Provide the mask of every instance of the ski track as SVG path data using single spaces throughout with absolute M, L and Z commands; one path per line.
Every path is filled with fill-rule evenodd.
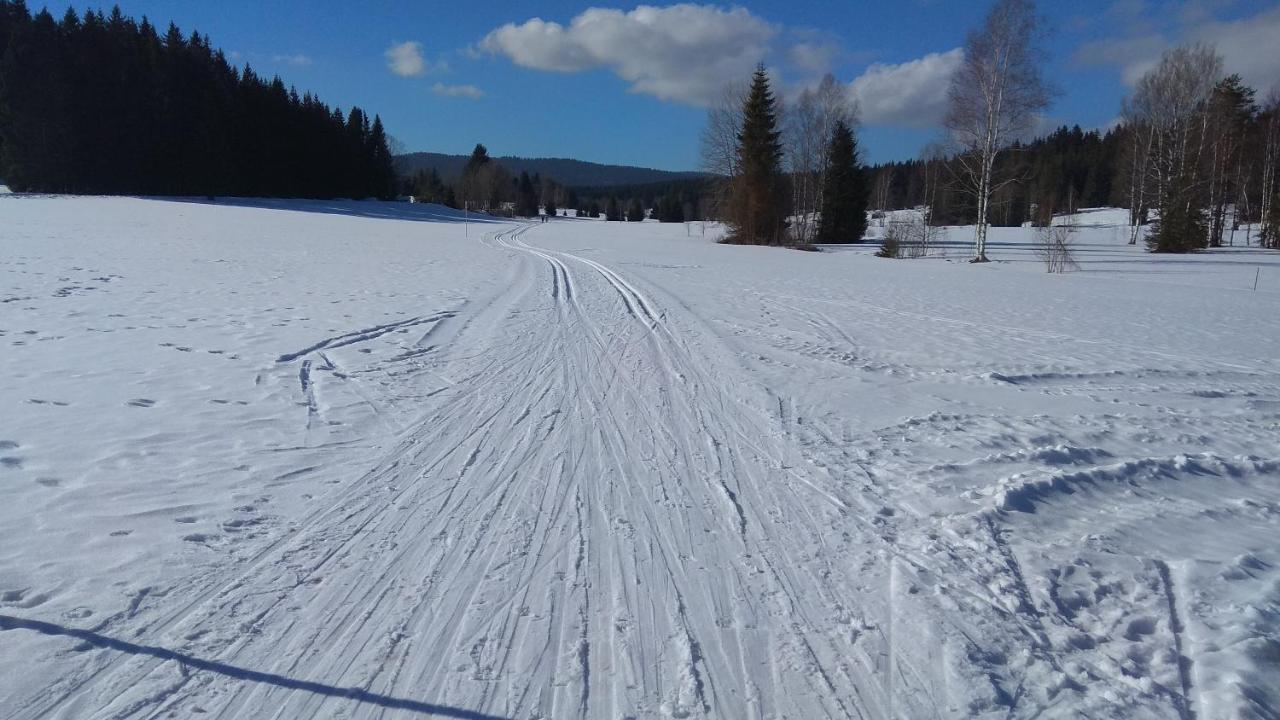
M 126 611 L 98 622 L 91 631 L 258 673 L 269 673 L 335 688 L 332 694 L 197 669 L 164 657 L 79 646 L 75 669 L 3 711 L 6 718 L 159 718 L 198 709 L 205 717 L 392 717 L 415 712 L 367 698 L 388 698 L 437 705 L 460 717 L 558 718 L 874 718 L 1038 715 L 1054 697 L 1028 698 L 1029 677 L 1064 676 L 1061 636 L 1080 629 L 1055 584 L 1044 597 L 1028 578 L 998 518 L 1096 476 L 1006 481 L 991 510 L 941 531 L 894 497 L 893 485 L 840 453 L 834 430 L 796 421 L 794 405 L 751 381 L 721 338 L 677 300 L 588 257 L 537 247 L 538 226 L 525 224 L 485 235 L 481 242 L 511 254 L 513 280 L 494 296 L 453 310 L 339 334 L 277 357 L 278 365 L 296 363 L 309 444 L 324 422 L 327 383 L 339 379 L 378 415 L 379 407 L 326 352 L 431 323 L 415 346 L 387 362 L 412 363 L 425 352 L 441 355 L 431 372 L 448 383 L 423 397 L 420 416 L 389 443 L 380 460 L 271 542 L 159 592 L 141 592 Z M 1165 710 L 1195 718 L 1191 661 L 1169 564 L 1152 561 L 1154 612 L 1163 604 L 1178 666 Z M 877 371 L 845 329 L 810 305 L 790 307 L 838 352 L 835 360 Z M 1010 384 L 1104 381 L 1108 378 L 993 375 L 985 381 Z M 1058 446 L 1035 457 L 1105 459 L 1106 451 Z M 938 416 L 919 421 L 939 426 L 963 420 Z
M 814 560 L 811 548 L 842 513 L 792 476 L 801 461 L 762 417 L 732 411 L 739 404 L 669 328 L 656 302 L 612 269 L 588 258 L 542 250 L 526 242 L 527 225 L 485 239 L 512 251 L 522 265 L 519 280 L 489 305 L 451 319 L 464 324 L 450 353 L 489 360 L 473 379 L 435 395 L 436 404 L 375 467 L 340 492 L 331 506 L 302 520 L 289 536 L 215 575 L 193 578 L 136 612 L 96 626 L 100 634 L 136 637 L 198 657 L 393 697 L 406 697 L 509 717 L 778 717 L 845 717 L 883 693 L 878 681 L 845 667 L 862 650 L 831 637 L 831 611 L 850 585 L 867 549 L 850 543 L 838 552 L 859 558 Z M 338 711 L 374 717 L 390 711 L 337 698 L 191 671 L 157 657 L 86 653 L 81 668 L 11 709 L 14 717 L 160 717 L 190 706 L 219 719 L 269 711 L 272 717 L 328 715 Z M 416 318 L 337 336 L 279 357 L 280 364 L 302 360 L 297 374 L 311 424 L 323 410 L 317 371 L 336 371 L 326 351 L 440 317 Z M 466 347 L 471 337 L 489 347 Z

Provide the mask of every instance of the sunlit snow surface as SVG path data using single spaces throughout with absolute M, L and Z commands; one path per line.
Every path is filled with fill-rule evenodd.
M 7 195 L 0 202 L 0 718 L 212 717 L 805 718 L 832 717 L 1273 717 L 1280 709 L 1280 255 L 1239 247 L 1193 256 L 1151 256 L 1128 244 L 1121 211 L 1084 212 L 1076 240 L 1081 272 L 1049 277 L 1034 257 L 1032 230 L 993 229 L 993 264 L 966 264 L 971 229 L 951 229 L 936 258 L 896 262 L 871 257 L 872 246 L 818 253 L 714 245 L 715 227 L 559 220 L 529 225 L 474 222 L 440 207 L 373 203 L 201 202 Z

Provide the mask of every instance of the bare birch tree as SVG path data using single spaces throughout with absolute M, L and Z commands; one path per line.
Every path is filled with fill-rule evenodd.
M 789 109 L 786 120 L 785 144 L 788 170 L 791 177 L 792 204 L 794 216 L 791 228 L 793 238 L 797 243 L 808 244 L 812 239 L 816 223 L 815 214 L 819 207 L 820 182 L 825 146 L 823 142 L 821 114 L 815 90 L 805 89 Z
M 742 126 L 742 110 L 749 88 L 745 82 L 736 82 L 726 87 L 717 101 L 708 109 L 706 124 L 701 135 L 700 149 L 702 170 L 717 177 L 709 199 L 710 206 L 704 216 L 711 217 L 722 217 L 727 201 L 731 195 L 733 178 L 738 177 L 738 139 Z
M 1032 129 L 1038 113 L 1047 107 L 1051 93 L 1041 74 L 1040 21 L 1032 0 L 998 0 L 986 18 L 983 26 L 969 35 L 964 48 L 964 59 L 952 79 L 948 94 L 949 108 L 944 124 L 957 148 L 956 166 L 960 189 L 974 198 L 978 212 L 973 262 L 985 262 L 989 209 L 993 192 L 1005 183 L 992 178 L 996 156 L 1012 142 Z
M 1275 210 L 1274 205 L 1277 199 L 1277 175 L 1280 171 L 1280 86 L 1271 92 L 1262 115 L 1263 119 L 1263 147 L 1261 183 L 1260 214 L 1261 226 L 1260 241 L 1265 247 L 1280 247 L 1280 229 L 1274 221 Z
M 816 214 L 822 205 L 822 190 L 825 180 L 825 154 L 837 123 L 842 122 L 856 131 L 858 111 L 856 103 L 834 76 L 828 73 L 822 79 L 816 88 L 808 88 L 801 92 L 795 103 L 788 109 L 786 121 L 786 144 L 788 168 L 792 181 L 792 204 L 795 215 L 792 230 L 795 241 L 802 243 L 810 242 L 816 230 Z
M 882 215 L 889 210 L 890 194 L 894 179 L 894 171 L 892 166 L 886 166 L 877 173 L 873 189 L 873 197 L 872 206 L 874 210 L 879 211 Z M 884 224 L 882 219 L 880 225 Z
M 1146 161 L 1147 184 L 1159 210 L 1159 227 L 1147 241 L 1156 250 L 1184 251 L 1203 246 L 1205 240 L 1196 191 L 1202 180 L 1202 168 L 1209 122 L 1208 102 L 1215 85 L 1222 76 L 1222 59 L 1212 47 L 1200 43 L 1171 49 L 1164 54 L 1159 64 L 1140 79 L 1126 106 L 1136 122 L 1148 128 L 1150 138 Z
M 1129 221 L 1130 229 L 1129 245 L 1136 244 L 1150 207 L 1150 200 L 1147 182 L 1150 175 L 1148 171 L 1150 154 L 1154 136 L 1153 128 L 1146 118 L 1143 109 L 1139 107 L 1129 98 L 1122 100 L 1122 119 L 1129 130 L 1128 184 Z
M 1208 168 L 1209 234 L 1210 246 L 1221 246 L 1228 227 L 1228 208 L 1232 208 L 1230 225 L 1233 233 L 1239 217 L 1245 161 L 1244 150 L 1250 126 L 1258 109 L 1254 101 L 1255 91 L 1242 83 L 1239 75 L 1232 74 L 1220 81 L 1213 90 L 1208 104 L 1209 132 Z

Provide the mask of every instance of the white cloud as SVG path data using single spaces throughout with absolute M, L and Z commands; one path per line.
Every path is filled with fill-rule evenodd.
M 384 54 L 389 69 L 395 74 L 402 77 L 415 77 L 437 72 L 445 72 L 448 68 L 447 62 L 432 63 L 425 58 L 421 43 L 414 41 L 393 44 Z
M 481 50 L 506 57 L 520 66 L 546 71 L 579 72 L 603 67 L 629 83 L 631 91 L 702 107 L 716 100 L 726 82 L 749 76 L 753 67 L 765 58 L 778 28 L 742 8 L 727 9 L 706 5 L 680 4 L 662 7 L 640 6 L 630 12 L 592 7 L 572 19 L 568 26 L 535 18 L 520 24 L 507 24 L 490 32 L 479 44 Z
M 282 64 L 286 64 L 295 67 L 309 67 L 313 62 L 311 58 L 304 54 L 297 54 L 289 55 L 277 54 L 272 57 L 273 62 Z
M 1168 48 L 1169 44 L 1166 38 L 1159 34 L 1151 34 L 1132 37 L 1108 39 L 1093 41 L 1082 44 L 1074 54 L 1075 62 L 1084 65 L 1112 65 L 1120 68 L 1122 82 L 1131 87 L 1149 70 L 1157 64 L 1163 51 Z
M 1245 83 L 1259 90 L 1260 95 L 1280 86 L 1280 42 L 1280 6 L 1262 12 L 1251 18 L 1233 22 L 1214 22 L 1201 24 L 1194 33 L 1195 39 L 1214 44 L 1223 56 L 1225 71 L 1240 74 Z
M 1119 68 L 1122 81 L 1129 86 L 1135 85 L 1145 73 L 1157 65 L 1162 54 L 1175 43 L 1169 37 L 1177 37 L 1176 42 L 1203 42 L 1214 45 L 1223 57 L 1225 72 L 1240 74 L 1244 82 L 1265 93 L 1280 80 L 1280 44 L 1274 39 L 1280 36 L 1280 7 L 1274 7 L 1247 18 L 1234 21 L 1216 21 L 1207 19 L 1217 5 L 1193 2 L 1169 20 L 1179 24 L 1171 27 L 1168 21 L 1164 32 L 1154 29 L 1138 34 L 1094 41 L 1081 45 L 1074 54 L 1075 61 L 1084 65 L 1111 65 Z M 1142 25 L 1151 29 L 1156 23 L 1154 19 Z M 1146 10 L 1146 5 L 1139 5 L 1138 10 Z
M 899 64 L 872 64 L 849 85 L 849 92 L 859 103 L 862 122 L 872 125 L 894 125 L 914 127 L 928 127 L 937 125 L 945 114 L 949 84 L 952 76 L 963 60 L 963 49 L 957 48 L 943 53 L 931 53 L 920 58 Z
M 461 97 L 471 99 L 478 99 L 484 96 L 484 92 L 476 86 L 468 84 L 458 85 L 448 85 L 438 82 L 432 86 L 432 92 L 438 95 L 448 97 Z
M 821 42 L 799 42 L 789 49 L 789 62 L 800 70 L 814 75 L 819 76 L 829 71 L 840 53 L 840 48 L 833 43 Z

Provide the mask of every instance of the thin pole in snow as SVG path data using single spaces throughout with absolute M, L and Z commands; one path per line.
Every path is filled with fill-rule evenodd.
M 1256 291 L 1258 283 L 1258 279 L 1260 274 L 1260 266 L 1256 269 L 1255 276 L 1255 282 L 1253 287 L 1253 291 Z

